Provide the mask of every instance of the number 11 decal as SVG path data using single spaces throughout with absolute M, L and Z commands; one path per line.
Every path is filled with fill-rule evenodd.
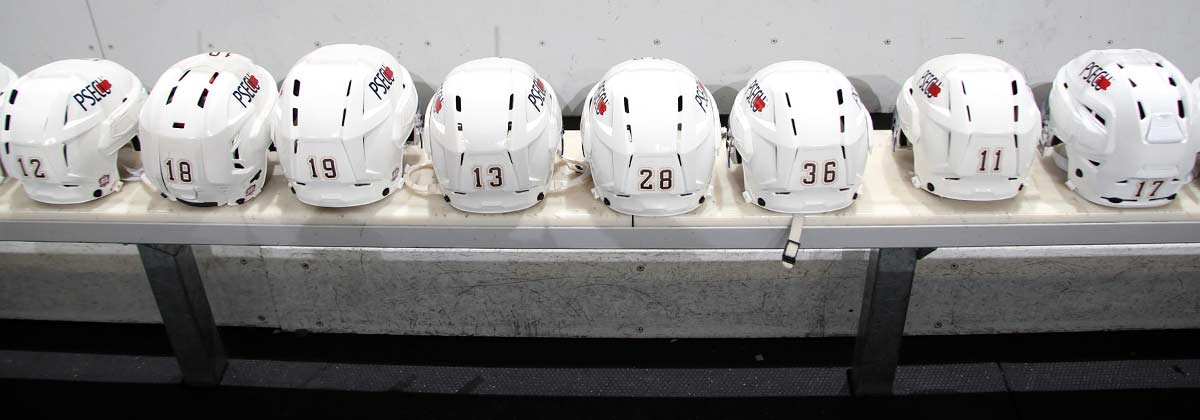
M 981 148 L 979 154 L 979 164 L 977 171 L 981 173 L 993 173 L 1000 172 L 1001 159 L 1003 148 L 998 148 L 993 151 L 987 148 Z M 989 158 L 994 156 L 990 165 L 989 164 Z

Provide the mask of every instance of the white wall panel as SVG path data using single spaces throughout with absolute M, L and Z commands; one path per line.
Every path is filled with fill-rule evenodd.
M 822 61 L 842 70 L 856 83 L 866 103 L 876 111 L 890 111 L 899 86 L 921 62 L 937 55 L 956 52 L 975 52 L 999 56 L 1025 71 L 1034 86 L 1049 84 L 1057 67 L 1089 48 L 1142 47 L 1163 53 L 1186 72 L 1200 71 L 1199 39 L 1193 25 L 1200 17 L 1200 2 L 1185 0 L 1138 2 L 1126 0 L 900 1 L 863 0 L 763 1 L 523 1 L 519 2 L 273 1 L 92 0 L 100 40 L 115 47 L 104 54 L 130 67 L 151 84 L 162 70 L 184 56 L 213 49 L 237 51 L 253 57 L 280 78 L 297 58 L 319 43 L 354 42 L 376 45 L 396 54 L 419 82 L 423 102 L 449 69 L 464 61 L 497 53 L 528 61 L 550 80 L 567 103 L 567 114 L 577 114 L 588 88 L 610 67 L 623 59 L 649 55 L 671 57 L 691 67 L 716 94 L 723 111 L 728 109 L 736 92 L 757 69 L 785 58 Z M 58 14 L 40 3 L 6 2 L 36 11 L 44 22 L 21 21 L 28 27 L 47 27 Z M 68 41 L 39 41 L 50 55 L 72 54 Z M 48 31 L 41 37 L 63 37 L 56 31 Z
M 32 1 L 5 0 L 0 3 L 0 61 L 21 75 L 48 63 L 63 59 L 101 57 L 103 45 L 97 40 L 85 0 L 54 0 Z

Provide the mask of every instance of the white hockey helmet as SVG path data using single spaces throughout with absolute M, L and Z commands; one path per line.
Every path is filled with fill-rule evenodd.
M 184 59 L 167 70 L 159 79 L 142 108 L 139 120 L 139 137 L 142 147 L 143 181 L 165 197 L 195 206 L 211 206 L 242 203 L 258 195 L 268 176 L 267 153 L 271 138 L 270 116 L 278 94 L 275 81 L 267 71 L 243 56 L 226 52 L 213 52 Z
M 1015 67 L 994 57 L 972 54 L 956 54 L 938 57 L 928 61 L 903 85 L 896 104 L 893 137 L 894 146 L 905 147 L 910 143 L 913 150 L 915 176 L 911 179 L 914 186 L 946 198 L 976 201 L 1000 200 L 1016 196 L 1025 182 L 1037 153 L 1041 124 L 1041 115 L 1025 78 Z
M 740 91 L 729 117 L 730 158 L 743 164 L 746 200 L 773 211 L 792 213 L 813 213 L 831 211 L 849 206 L 858 195 L 868 155 L 872 125 L 869 113 L 862 104 L 854 88 L 842 73 L 824 64 L 805 61 L 787 61 L 773 64 L 757 72 L 745 88 Z
M 0 104 L 7 102 L 7 96 L 10 91 L 11 87 L 17 80 L 19 76 L 12 70 L 0 62 Z M 5 171 L 2 164 L 0 164 L 0 184 L 5 180 Z
M 322 47 L 301 58 L 283 81 L 274 119 L 274 142 L 291 188 L 301 202 L 322 207 L 346 207 L 373 203 L 397 191 L 403 184 L 405 142 L 413 129 L 418 97 L 410 75 L 389 53 L 373 46 L 343 44 Z
M 718 110 L 711 93 L 685 66 L 670 60 L 655 58 L 643 58 L 623 62 L 610 69 L 588 94 L 581 121 L 584 153 L 590 165 L 595 186 L 593 194 L 615 211 L 638 216 L 666 216 L 686 213 L 698 207 L 709 193 L 720 133 Z
M 561 111 L 553 88 L 528 65 L 514 59 L 493 57 L 470 61 L 451 70 L 427 107 L 423 140 L 426 144 L 438 182 L 447 202 L 460 210 L 479 213 L 501 213 L 529 208 L 544 199 L 554 167 L 556 152 L 562 141 L 562 122 Z
M 1188 83 L 1181 71 L 1157 53 L 1139 49 L 1123 50 L 1113 49 L 1087 52 L 1063 66 L 1057 74 L 1050 93 L 1044 145 L 1053 148 L 1055 163 L 1067 172 L 1067 185 L 1088 201 L 1107 206 L 1131 208 L 1160 206 L 1172 201 L 1181 187 L 1192 180 L 1192 172 L 1200 145 L 1191 135 L 1198 132 L 1200 120 L 1190 116 L 1197 102 L 1196 87 Z
M 53 204 L 71 204 L 91 201 L 119 190 L 121 183 L 117 165 L 117 153 L 122 146 L 136 138 L 138 113 L 147 94 L 135 75 L 117 63 L 101 59 L 73 59 L 54 62 L 34 70 L 18 80 L 0 107 L 4 120 L 0 141 L 3 145 L 3 161 L 13 177 L 19 178 L 27 195 L 33 200 Z

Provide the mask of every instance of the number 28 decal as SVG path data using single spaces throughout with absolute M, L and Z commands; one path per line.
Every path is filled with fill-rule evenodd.
M 24 177 L 32 177 L 41 179 L 48 177 L 42 167 L 42 161 L 38 158 L 18 157 L 17 161 Z
M 657 170 L 650 168 L 641 168 L 639 171 L 639 177 L 640 181 L 638 186 L 639 190 L 648 191 L 656 190 L 669 191 L 673 186 L 673 173 L 672 169 L 661 169 Z M 657 181 L 655 178 L 657 174 Z

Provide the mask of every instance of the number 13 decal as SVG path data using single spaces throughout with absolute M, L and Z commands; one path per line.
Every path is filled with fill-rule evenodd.
M 487 168 L 485 173 L 482 167 L 475 167 L 471 170 L 474 177 L 474 187 L 477 189 L 482 189 L 486 186 L 492 188 L 498 188 L 502 187 L 504 183 L 503 176 L 503 171 L 501 167 L 497 166 L 492 166 Z M 485 181 L 485 174 L 488 179 Z
M 655 170 L 650 168 L 643 168 L 639 170 L 640 181 L 639 184 L 639 190 L 649 191 L 657 189 L 665 191 L 670 190 L 673 186 L 673 171 L 670 169 Z M 657 183 L 654 180 L 656 173 L 658 177 Z

